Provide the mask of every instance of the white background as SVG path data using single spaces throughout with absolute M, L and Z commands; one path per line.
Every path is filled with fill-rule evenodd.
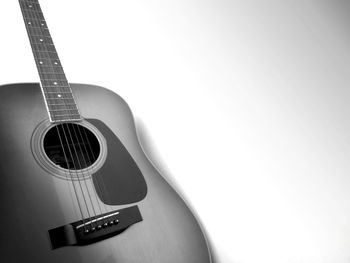
M 143 0 L 127 1 L 105 0 L 41 0 L 41 4 L 67 76 L 70 82 L 97 84 L 115 91 L 128 102 L 135 115 L 141 143 L 154 163 L 177 188 L 195 210 L 207 232 L 213 248 L 217 263 L 236 262 L 329 262 L 350 262 L 350 200 L 349 157 L 350 153 L 349 90 L 350 75 L 349 68 L 349 17 L 350 5 L 345 1 L 229 1 L 183 0 L 179 1 Z M 0 83 L 39 81 L 37 75 L 18 2 L 14 0 L 0 0 Z

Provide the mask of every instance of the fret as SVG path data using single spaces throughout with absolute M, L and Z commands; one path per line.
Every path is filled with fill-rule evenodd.
M 73 93 L 71 92 L 68 93 L 67 90 L 67 88 L 64 92 L 60 93 L 58 89 L 56 94 L 58 94 L 53 97 L 63 98 L 61 99 L 68 98 L 73 98 Z M 46 88 L 47 87 L 43 86 L 44 92 L 46 94 L 53 94 L 53 91 L 50 91 L 46 92 Z M 62 96 L 57 96 L 57 95 L 61 95 Z M 68 95 L 65 95 L 66 94 Z
M 41 85 L 45 88 L 61 88 L 59 87 L 64 88 L 69 88 L 68 84 L 67 86 L 65 86 L 61 85 L 63 86 L 55 85 Z
M 43 73 L 45 74 L 46 73 L 55 74 L 59 73 L 60 74 L 64 74 L 63 68 L 61 67 L 53 68 L 55 67 L 48 66 L 50 67 L 45 67 L 41 65 L 38 65 L 38 69 Z
M 49 64 L 53 62 L 47 61 L 45 61 L 41 59 L 40 59 L 35 62 L 37 62 L 37 66 L 40 71 L 39 73 L 41 78 L 45 79 L 57 78 L 61 78 L 61 79 L 65 78 L 65 76 L 64 71 L 62 67 L 57 65 L 51 65 Z
M 40 70 L 42 71 L 39 76 L 40 78 L 40 80 L 47 80 L 46 76 L 47 77 L 48 75 L 46 74 L 50 74 L 50 76 L 54 75 L 57 80 L 67 80 L 63 72 L 63 70 L 62 68 L 58 69 L 50 68 L 41 68 Z M 60 69 L 60 73 L 59 71 Z
M 66 79 L 64 78 L 66 77 L 62 77 L 62 79 L 56 78 L 58 77 L 53 76 L 53 78 L 43 78 L 42 76 L 41 80 L 50 82 L 50 83 L 54 82 L 58 82 L 58 87 L 59 85 L 63 85 L 69 87 L 69 85 Z M 61 81 L 65 81 L 66 83 L 67 84 L 61 83 L 59 82 Z M 57 85 L 57 84 L 53 84 L 56 85 Z
M 56 114 L 55 116 L 59 115 L 57 114 L 60 113 L 66 113 L 68 111 L 70 113 L 72 113 L 78 115 L 79 113 L 77 109 L 59 109 L 57 110 L 49 110 L 50 113 Z
M 46 92 L 45 90 L 44 94 L 45 98 L 49 100 L 48 103 L 53 104 L 72 104 L 74 99 L 73 95 L 72 93 L 60 92 Z M 65 101 L 66 100 L 68 101 Z
M 31 43 L 33 51 L 38 52 L 52 52 L 57 53 L 55 48 L 54 45 L 45 45 L 41 43 L 40 44 L 32 42 Z M 31 41 L 35 41 L 33 40 L 31 39 Z
M 71 118 L 66 118 L 56 119 L 52 119 L 51 122 L 55 123 L 70 122 L 75 122 L 80 121 L 82 120 L 81 116 L 80 118 L 75 118 L 77 119 Z
M 62 67 L 58 67 L 54 68 L 55 67 L 50 67 L 46 66 L 38 65 L 38 69 L 39 69 L 41 73 L 50 73 L 54 74 L 55 73 L 59 73 L 64 74 L 63 68 Z
M 27 15 L 29 16 L 23 15 L 24 20 L 27 21 L 35 21 L 39 23 L 44 22 L 45 22 L 46 25 L 46 23 L 44 17 L 41 18 L 39 17 L 34 16 L 34 14 L 31 15 Z M 25 12 L 24 14 L 26 14 Z
M 58 94 L 44 93 L 44 96 L 46 100 L 56 101 L 54 102 L 60 101 L 65 102 L 67 100 L 71 102 L 71 100 L 75 100 L 74 99 L 73 97 L 72 94 Z M 60 96 L 62 97 L 57 97 Z
M 45 59 L 52 60 L 54 62 L 59 63 L 59 58 L 56 52 L 39 52 L 39 51 L 35 53 L 35 57 L 38 59 Z
M 49 114 L 53 116 L 61 113 L 64 112 L 64 113 L 71 112 L 78 115 L 79 111 L 76 105 L 73 106 L 65 106 L 55 107 L 49 106 Z
M 64 107 L 63 105 L 58 107 L 53 107 L 51 103 L 50 105 L 48 102 L 48 107 L 49 111 L 51 109 L 59 109 L 74 110 L 78 110 L 78 108 L 74 103 L 74 106 L 71 106 L 67 105 L 68 103 L 67 104 L 61 103 L 60 104 L 64 104 Z M 56 103 L 54 104 L 58 104 L 59 103 Z M 71 102 L 70 104 L 72 104 Z
M 52 116 L 52 120 L 53 122 L 66 121 L 79 121 L 81 120 L 81 116 L 77 114 L 67 114 L 63 115 L 54 115 Z
M 62 114 L 52 113 L 50 113 L 52 120 L 52 121 L 56 122 L 63 121 L 79 121 L 81 120 L 81 116 L 79 114 L 75 113 L 71 112 L 73 113 Z
M 46 94 L 56 94 L 56 98 L 57 96 L 57 94 L 72 94 L 72 91 L 67 89 L 65 90 L 50 90 L 50 91 L 47 89 L 45 89 L 44 92 Z
M 47 94 L 57 94 L 55 95 L 60 94 L 71 94 L 71 92 L 62 92 L 58 91 L 50 92 L 45 91 L 44 93 Z
M 70 92 L 71 96 L 73 95 L 71 89 L 67 88 L 69 87 L 52 86 L 51 87 L 49 86 L 44 86 L 42 85 L 43 90 L 44 88 L 44 93 L 52 93 L 57 91 L 57 93 L 60 93 L 61 90 L 63 94 Z
M 77 110 L 78 108 L 76 104 L 72 103 L 67 103 L 63 101 L 62 103 L 48 103 L 49 109 L 56 110 Z
M 49 87 L 45 86 L 47 87 L 43 87 L 44 91 L 47 92 L 60 92 L 58 91 L 64 92 L 68 92 L 72 93 L 72 91 L 70 87 Z
M 54 114 L 56 115 L 52 115 L 53 119 L 57 121 L 60 120 L 81 120 L 81 118 L 79 114 L 62 114 L 58 115 Z
M 50 73 L 41 73 L 40 76 L 41 79 L 46 80 L 66 80 L 65 74 L 61 73 L 52 74 Z
M 37 12 L 33 11 L 26 9 L 28 10 L 23 10 L 23 17 L 27 20 L 45 20 L 43 15 L 42 12 Z
M 53 44 L 52 38 L 51 37 L 49 33 L 48 32 L 45 36 L 43 33 L 39 32 L 36 33 L 38 34 L 30 34 L 30 36 L 29 36 L 31 40 L 35 44 L 39 44 L 48 43 Z M 30 33 L 29 31 L 28 33 Z M 43 40 L 40 40 L 41 39 Z
M 67 99 L 73 99 L 73 95 L 72 92 L 66 92 L 68 91 L 62 92 L 62 93 L 58 91 L 56 92 L 46 92 L 45 88 L 43 86 L 44 90 L 44 94 L 49 98 Z
M 55 117 L 69 116 L 71 115 L 63 114 L 61 115 L 55 115 Z M 73 114 L 76 115 L 78 116 L 78 114 Z
M 67 79 L 62 77 L 61 79 L 57 78 L 52 79 L 48 79 L 46 78 L 40 77 L 42 85 L 43 86 L 47 88 L 53 88 L 51 89 L 60 88 L 70 90 L 70 87 L 68 82 Z M 51 85 L 52 84 L 54 85 Z
M 47 100 L 51 100 L 56 102 L 59 101 L 70 100 L 70 101 L 75 103 L 74 98 L 47 98 Z
M 49 109 L 49 113 L 51 116 L 55 116 L 63 114 L 67 114 L 67 113 L 71 114 L 75 114 L 77 115 L 79 114 L 79 110 L 76 108 L 66 108 L 64 109 L 56 109 L 58 110 L 53 109 Z
M 39 36 L 50 37 L 51 39 L 48 29 L 44 28 L 36 27 L 30 26 L 32 27 L 28 27 L 28 32 L 30 35 L 31 36 Z
M 50 106 L 59 106 L 57 107 L 62 106 L 76 106 L 76 104 L 75 103 L 71 104 L 67 104 L 69 103 L 65 104 L 47 104 Z
M 51 78 L 47 78 L 41 77 L 40 78 L 43 82 L 43 84 L 45 80 L 48 83 L 52 83 L 55 85 L 61 86 L 65 86 L 69 87 L 69 85 L 67 80 L 63 75 L 61 78 L 53 76 L 55 77 Z M 50 86 L 45 84 L 44 84 L 44 86 Z M 53 83 L 55 82 L 57 82 L 57 84 Z
M 76 109 L 65 109 L 61 110 L 50 110 L 48 111 L 55 113 L 53 114 L 57 114 L 56 116 L 60 113 L 65 113 L 70 112 L 68 113 L 78 114 L 78 110 Z
M 49 51 L 46 46 L 42 45 L 38 45 L 38 44 L 31 43 L 32 47 L 32 50 L 35 56 L 36 51 L 37 52 L 49 52 L 56 53 L 56 51 Z
M 28 21 L 27 30 L 31 32 L 42 32 L 50 34 L 49 33 L 48 28 L 43 26 L 39 23 L 36 21 Z
M 49 104 L 49 110 L 54 110 L 52 111 L 59 110 L 78 110 L 77 106 L 74 104 L 55 104 L 60 106 L 56 106 L 52 104 Z
M 34 54 L 37 61 L 41 61 L 44 63 L 39 63 L 46 66 L 51 64 L 48 62 L 52 62 L 50 63 L 55 66 L 52 67 L 58 68 L 56 67 L 61 67 L 59 58 L 58 57 L 57 53 L 42 52 L 38 52 Z
M 41 77 L 41 82 L 43 87 L 49 92 L 52 92 L 57 90 L 61 90 L 65 92 L 70 91 L 71 93 L 71 89 L 67 80 L 43 80 Z M 53 83 L 53 85 L 49 85 L 52 83 Z M 58 84 L 55 84 L 56 83 Z

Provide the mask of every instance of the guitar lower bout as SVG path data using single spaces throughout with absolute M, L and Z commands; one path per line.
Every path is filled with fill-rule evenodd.
M 35 83 L 25 83 L 0 86 L 0 96 L 6 98 L 0 106 L 0 126 L 7 129 L 0 129 L 0 141 L 2 153 L 0 167 L 1 182 L 0 187 L 0 208 L 3 212 L 0 221 L 1 225 L 15 224 L 16 228 L 3 228 L 0 238 L 0 262 L 21 262 L 25 261 L 58 263 L 62 262 L 87 263 L 106 262 L 165 263 L 210 263 L 211 259 L 207 241 L 198 221 L 184 201 L 153 166 L 144 153 L 138 141 L 134 120 L 129 107 L 121 97 L 107 89 L 98 86 L 82 84 L 70 84 L 82 114 L 86 118 L 81 121 L 71 121 L 60 122 L 61 126 L 56 128 L 57 123 L 49 123 L 39 84 Z M 83 210 L 84 217 L 80 216 L 77 201 L 71 199 L 73 185 L 77 185 L 77 192 L 82 191 L 79 187 L 79 179 L 84 192 L 96 190 L 98 202 L 93 195 L 93 205 L 89 204 L 90 214 Z M 45 137 L 58 135 L 67 140 L 51 141 Z M 93 207 L 98 209 L 98 203 L 104 207 L 102 212 L 91 213 Z M 69 153 L 70 148 L 72 155 L 65 160 L 64 152 Z M 80 194 L 78 198 L 84 209 L 84 201 Z M 85 193 L 86 201 L 90 202 L 89 195 Z M 89 142 L 92 150 L 89 154 Z M 84 138 L 91 138 L 84 142 Z

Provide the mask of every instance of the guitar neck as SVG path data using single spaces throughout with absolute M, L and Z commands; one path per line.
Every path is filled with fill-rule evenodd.
M 68 82 L 52 39 L 39 3 L 38 0 L 19 0 L 25 24 L 34 56 L 40 79 L 43 96 L 45 101 L 49 117 L 51 122 L 77 121 L 82 120 L 70 86 Z

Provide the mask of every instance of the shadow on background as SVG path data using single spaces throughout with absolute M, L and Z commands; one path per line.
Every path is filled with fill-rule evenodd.
M 136 119 L 135 121 L 136 129 L 139 141 L 144 151 L 148 158 L 156 168 L 162 175 L 166 180 L 176 191 L 180 195 L 192 212 L 198 221 L 207 239 L 209 246 L 212 258 L 212 263 L 225 263 L 219 261 L 216 251 L 215 247 L 208 232 L 206 231 L 205 227 L 202 223 L 199 216 L 184 192 L 182 190 L 180 186 L 176 181 L 174 176 L 172 176 L 166 164 L 161 157 L 160 153 L 157 150 L 151 136 L 148 132 L 146 127 L 143 122 L 139 118 L 135 117 Z

